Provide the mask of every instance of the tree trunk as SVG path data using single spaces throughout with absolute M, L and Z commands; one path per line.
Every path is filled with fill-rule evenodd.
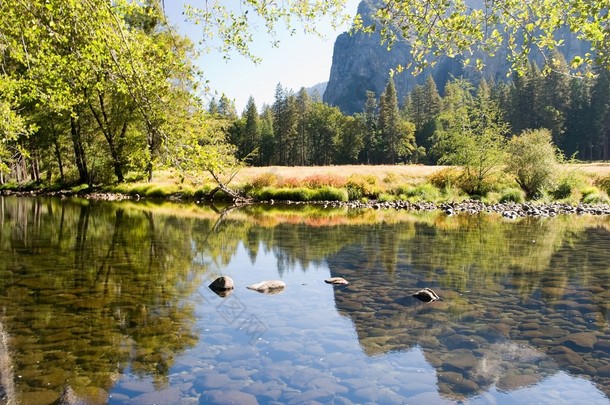
M 71 135 L 74 151 L 75 156 L 75 160 L 79 175 L 79 183 L 89 183 L 91 179 L 90 178 L 86 163 L 85 152 L 82 143 L 80 128 L 77 117 L 71 117 Z
M 55 138 L 54 145 L 55 149 L 54 151 L 57 161 L 60 174 L 60 181 L 64 184 L 65 180 L 63 168 L 63 163 L 61 153 L 59 146 L 59 142 Z

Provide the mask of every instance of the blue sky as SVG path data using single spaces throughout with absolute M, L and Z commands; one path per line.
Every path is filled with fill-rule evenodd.
M 279 48 L 274 48 L 271 44 L 271 38 L 265 33 L 255 33 L 252 49 L 255 55 L 262 58 L 262 62 L 257 64 L 237 54 L 232 54 L 229 61 L 224 60 L 222 56 L 214 52 L 201 56 L 197 63 L 204 73 L 204 78 L 208 80 L 211 91 L 208 98 L 224 93 L 230 98 L 235 100 L 237 111 L 241 114 L 250 95 L 253 96 L 259 109 L 264 103 L 272 104 L 276 86 L 279 82 L 284 87 L 297 91 L 301 86 L 308 87 L 328 80 L 332 61 L 333 46 L 337 35 L 347 30 L 348 25 L 334 31 L 329 21 L 322 21 L 317 28 L 325 35 L 325 39 L 301 33 L 291 36 L 284 30 L 278 29 Z M 171 23 L 176 26 L 183 35 L 188 35 L 196 44 L 201 38 L 201 33 L 197 26 L 187 23 L 182 15 L 184 0 L 171 0 L 165 2 L 165 10 Z M 347 12 L 355 14 L 359 0 L 348 0 Z M 196 6 L 205 0 L 190 0 L 189 4 Z

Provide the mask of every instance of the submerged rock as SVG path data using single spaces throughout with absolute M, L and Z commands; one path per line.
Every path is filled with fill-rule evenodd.
M 429 302 L 433 302 L 438 300 L 442 300 L 438 295 L 438 294 L 431 289 L 429 288 L 425 288 L 411 295 L 421 301 L 429 303 Z
M 285 281 L 277 280 L 272 280 L 268 281 L 263 281 L 246 287 L 249 289 L 256 291 L 260 293 L 267 294 L 277 294 L 283 291 L 286 287 Z
M 325 281 L 327 284 L 338 285 L 346 285 L 350 283 L 342 277 L 332 277 L 330 278 L 325 280 Z

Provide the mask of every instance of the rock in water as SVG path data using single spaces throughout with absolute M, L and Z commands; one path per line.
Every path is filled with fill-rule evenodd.
M 226 276 L 222 276 L 217 278 L 209 285 L 209 288 L 215 291 L 223 291 L 232 290 L 234 287 L 234 282 L 232 278 Z
M 342 277 L 332 277 L 330 278 L 325 280 L 325 281 L 327 284 L 338 285 L 346 285 L 350 283 Z
M 269 281 L 263 281 L 246 287 L 249 289 L 256 291 L 260 293 L 269 294 L 277 294 L 281 292 L 286 288 L 286 284 L 282 281 L 278 280 L 273 280 Z
M 422 301 L 427 303 L 432 302 L 439 300 L 443 300 L 438 296 L 438 294 L 431 289 L 429 288 L 425 288 L 413 294 L 412 295 L 412 296 Z

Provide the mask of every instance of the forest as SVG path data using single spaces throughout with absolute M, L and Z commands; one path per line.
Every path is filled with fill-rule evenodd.
M 480 136 L 483 131 L 494 130 L 507 139 L 526 130 L 546 128 L 551 132 L 553 142 L 564 155 L 585 161 L 610 159 L 610 71 L 600 69 L 595 77 L 571 77 L 563 54 L 555 53 L 549 64 L 540 68 L 534 63 L 529 64 L 523 75 L 514 73 L 510 80 L 494 83 L 484 79 L 475 84 L 456 77 L 439 91 L 432 77 L 428 76 L 424 85 L 416 85 L 403 101 L 397 99 L 393 78 L 389 77 L 385 91 L 379 95 L 367 91 L 367 100 L 360 113 L 350 116 L 345 115 L 337 108 L 324 104 L 317 94 L 309 95 L 304 87 L 296 93 L 277 84 L 273 105 L 264 105 L 259 115 L 255 100 L 251 97 L 240 119 L 228 98 L 223 95 L 218 102 L 212 100 L 208 109 L 211 115 L 220 119 L 226 119 L 225 128 L 229 140 L 237 149 L 237 156 L 254 165 L 301 165 L 380 164 L 415 163 L 436 164 L 447 160 L 448 151 L 441 146 L 442 134 L 452 130 L 463 130 L 466 121 L 472 136 Z
M 0 183 L 41 185 L 106 184 L 136 180 L 151 181 L 156 170 L 170 168 L 179 172 L 208 172 L 214 174 L 240 164 L 261 165 L 295 165 L 437 163 L 461 165 L 460 147 L 485 143 L 501 149 L 507 140 L 528 130 L 546 128 L 564 155 L 584 160 L 610 159 L 610 75 L 605 55 L 607 11 L 600 2 L 584 5 L 576 1 L 567 12 L 590 13 L 594 18 L 583 34 L 600 56 L 598 62 L 591 57 L 565 61 L 559 52 L 550 53 L 544 66 L 516 64 L 512 78 L 504 82 L 469 83 L 457 77 L 439 90 L 431 79 L 414 89 L 405 100 L 398 100 L 391 76 L 383 94 L 368 94 L 361 113 L 349 117 L 301 89 L 295 94 L 278 83 L 273 104 L 259 109 L 252 97 L 240 118 L 227 95 L 207 106 L 200 97 L 205 88 L 205 78 L 193 62 L 201 50 L 168 24 L 161 1 L 53 0 L 0 2 L 0 147 Z M 252 30 L 248 9 L 262 17 L 270 34 L 278 22 L 301 21 L 310 30 L 319 16 L 332 15 L 338 19 L 345 1 L 329 0 L 308 8 L 290 1 L 271 10 L 264 1 L 242 2 L 242 14 L 231 14 L 217 2 L 208 11 L 191 9 L 192 21 L 205 21 L 204 35 L 216 35 L 222 44 L 211 51 L 236 50 L 248 56 L 248 30 Z M 574 16 L 574 31 L 578 33 L 583 22 Z M 560 8 L 544 10 L 544 14 L 566 12 Z M 539 34 L 530 36 L 536 39 L 545 33 L 543 25 Z M 546 41 L 543 45 L 552 50 L 555 44 Z M 399 27 L 409 21 L 395 21 Z

